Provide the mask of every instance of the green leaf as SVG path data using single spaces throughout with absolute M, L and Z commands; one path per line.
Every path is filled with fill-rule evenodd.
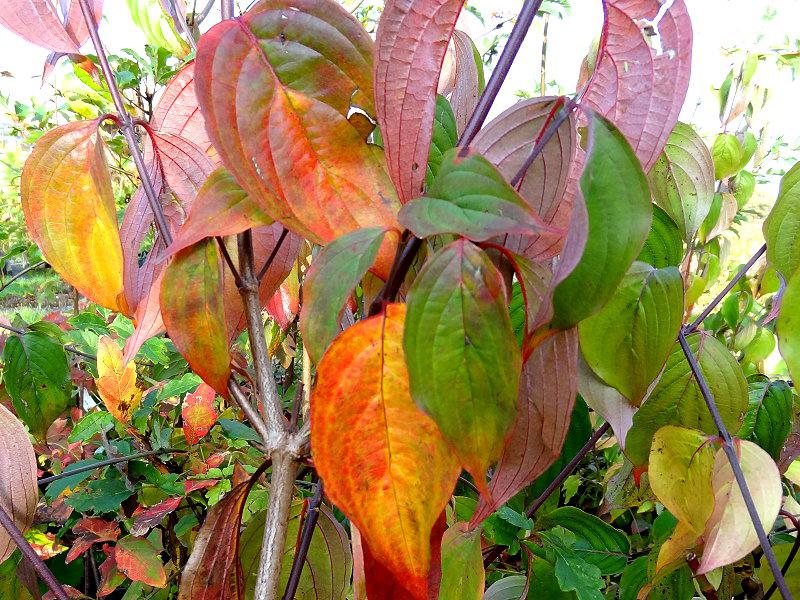
M 601 379 L 619 391 L 634 405 L 639 405 L 646 394 L 652 381 L 657 377 L 666 361 L 681 326 L 684 311 L 683 280 L 680 271 L 675 267 L 656 269 L 644 263 L 636 262 L 631 268 L 610 300 L 599 312 L 580 323 L 579 328 L 581 349 L 586 362 Z
M 441 544 L 441 567 L 442 571 L 439 595 L 439 600 L 481 600 L 484 591 L 485 575 L 481 550 L 481 527 L 469 531 L 467 523 L 456 523 L 445 531 Z
M 785 442 L 791 432 L 793 415 L 793 394 L 791 389 L 785 381 L 774 381 L 761 386 L 760 392 L 757 396 L 755 411 L 755 421 L 751 439 L 756 443 L 777 461 L 780 457 Z
M 730 176 L 736 174 L 744 157 L 744 149 L 740 141 L 732 134 L 724 133 L 717 136 L 711 149 L 711 154 L 713 161 L 715 179 L 720 180 Z
M 659 579 L 653 585 L 648 596 L 648 600 L 692 600 L 695 596 L 695 589 L 691 571 L 688 566 L 683 565 L 679 568 L 668 575 Z M 657 555 L 657 552 L 650 553 Z
M 70 433 L 68 439 L 70 443 L 81 442 L 85 442 L 101 432 L 105 432 L 114 427 L 115 419 L 108 411 L 100 411 L 88 413 L 77 422 Z
M 305 281 L 300 322 L 304 344 L 314 362 L 318 362 L 328 346 L 341 329 L 340 316 L 348 297 L 375 261 L 382 243 L 387 233 L 385 228 L 375 227 L 355 230 L 338 238 L 325 247 L 313 260 Z
M 448 233 L 460 235 L 479 242 L 504 234 L 533 235 L 546 227 L 542 220 L 490 162 L 478 154 L 462 155 L 460 149 L 454 148 L 444 155 L 436 178 L 424 197 L 409 202 L 400 210 L 399 217 L 400 223 L 421 238 Z
M 33 600 L 33 597 L 29 591 L 22 582 L 20 577 L 17 571 L 17 567 L 20 561 L 21 556 L 17 550 L 12 555 L 0 564 L 0 597 L 9 599 L 20 600 Z
M 573 548 L 576 555 L 588 563 L 597 567 L 603 575 L 609 575 L 621 572 L 627 563 L 627 557 L 630 550 L 630 543 L 625 533 L 604 522 L 599 518 L 572 506 L 564 506 L 552 511 L 540 519 L 538 524 L 544 528 L 560 526 L 571 532 L 577 537 L 577 541 Z
M 132 496 L 135 492 L 128 489 L 125 481 L 118 479 L 103 479 L 90 482 L 85 489 L 73 493 L 67 497 L 65 501 L 67 505 L 82 513 L 90 512 L 99 513 L 118 512 L 123 501 Z
M 638 256 L 649 233 L 652 217 L 652 207 L 648 184 L 639 162 L 625 138 L 610 122 L 594 113 L 589 124 L 589 145 L 580 184 L 588 215 L 588 236 L 582 257 L 570 275 L 557 286 L 554 295 L 555 314 L 551 326 L 561 329 L 567 329 L 600 310 L 611 297 L 633 261 Z
M 743 169 L 750 161 L 754 155 L 758 147 L 758 140 L 752 132 L 746 131 L 742 136 L 742 140 L 741 140 L 743 152 L 741 161 L 739 165 L 739 170 Z
M 21 336 L 13 336 L 8 339 L 3 350 L 4 371 L 3 376 L 4 383 L 18 417 L 26 424 L 37 439 L 44 440 L 47 429 L 70 405 L 72 386 L 67 358 L 63 347 L 40 332 L 28 332 Z
M 738 209 L 741 210 L 751 198 L 755 192 L 756 182 L 754 175 L 748 171 L 742 169 L 732 181 L 731 189 L 737 202 Z
M 504 284 L 500 274 L 484 252 L 468 241 L 460 239 L 443 248 L 430 258 L 409 291 L 404 343 L 412 396 L 418 405 L 433 418 L 479 486 L 485 488 L 485 474 L 488 466 L 502 455 L 505 438 L 516 417 L 522 354 L 513 334 Z
M 625 452 L 636 466 L 647 462 L 653 436 L 657 430 L 666 425 L 676 425 L 700 430 L 712 435 L 718 432 L 680 345 L 675 344 L 666 363 L 663 373 L 650 395 L 633 417 L 633 425 L 626 438 Z M 699 364 L 721 414 L 724 423 L 731 431 L 737 431 L 748 406 L 748 387 L 740 365 L 722 343 L 707 333 L 701 332 L 687 337 L 690 347 Z
M 800 216 L 800 162 L 791 168 L 782 178 L 778 196 L 772 209 L 764 222 L 763 230 L 767 245 L 767 258 L 770 264 L 788 280 L 800 267 Z
M 239 421 L 228 419 L 220 419 L 216 422 L 220 425 L 227 436 L 235 440 L 241 440 L 261 442 L 262 441 L 259 435 L 249 426 Z
M 443 96 L 437 95 L 432 137 L 426 176 L 426 186 L 430 187 L 438 173 L 445 153 L 456 146 L 458 141 L 458 134 L 455 116 L 449 101 Z
M 489 587 L 483 596 L 483 600 L 519 600 L 527 585 L 528 591 L 525 597 L 528 600 L 575 600 L 575 593 L 562 591 L 556 578 L 553 565 L 542 558 L 533 555 L 529 557 L 530 582 L 528 586 L 526 576 L 514 575 L 498 580 Z
M 664 149 L 648 175 L 655 202 L 677 223 L 683 234 L 684 241 L 691 240 L 708 214 L 714 194 L 714 164 L 710 153 L 705 143 L 690 125 L 678 122 L 672 132 Z
M 639 592 L 648 582 L 647 571 L 647 566 L 648 556 L 641 556 L 629 564 L 623 571 L 619 586 L 619 600 L 637 600 Z
M 601 571 L 597 566 L 590 564 L 580 557 L 555 534 L 555 529 L 547 533 L 541 533 L 540 536 L 547 545 L 547 549 L 555 556 L 555 566 L 554 573 L 558 581 L 561 590 L 566 592 L 574 591 L 578 600 L 603 600 L 603 595 L 598 591 L 604 587 L 604 582 L 601 576 Z
M 679 266 L 683 258 L 684 250 L 680 230 L 673 220 L 660 207 L 653 205 L 653 219 L 650 232 L 639 255 L 637 260 L 647 263 L 657 268 L 663 268 L 669 266 Z

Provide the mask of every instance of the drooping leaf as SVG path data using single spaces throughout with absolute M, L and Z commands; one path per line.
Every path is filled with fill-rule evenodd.
M 4 406 L 0 405 L 0 504 L 21 531 L 25 531 L 32 525 L 38 501 L 37 464 L 35 453 L 27 432 L 21 422 Z M 17 547 L 4 528 L 0 528 L 0 563 L 7 560 Z
M 718 135 L 715 139 L 711 149 L 711 154 L 714 166 L 715 178 L 720 180 L 735 174 L 739 171 L 742 160 L 744 156 L 744 150 L 741 143 L 735 135 L 728 133 L 723 133 Z
M 517 411 L 518 389 L 521 367 L 520 349 L 515 340 L 509 317 L 505 287 L 500 274 L 483 251 L 464 239 L 459 239 L 442 249 L 430 258 L 416 279 L 408 295 L 408 313 L 403 343 L 407 361 L 412 395 L 416 403 L 431 416 L 458 454 L 463 467 L 472 474 L 479 488 L 486 492 L 485 474 L 489 465 L 500 457 L 506 435 L 512 427 Z
M 630 543 L 625 533 L 604 522 L 598 517 L 571 506 L 565 506 L 556 509 L 543 516 L 540 523 L 541 527 L 546 528 L 560 526 L 571 532 L 576 536 L 578 541 L 574 548 L 575 553 L 588 563 L 599 568 L 603 575 L 615 574 L 621 572 L 625 567 L 630 549 Z
M 655 202 L 680 226 L 685 241 L 691 240 L 708 214 L 714 195 L 714 166 L 710 152 L 702 139 L 690 125 L 678 122 L 674 127 L 663 150 L 648 175 Z
M 335 2 L 314 0 L 272 0 L 260 3 L 237 20 L 224 20 L 201 37 L 195 67 L 196 94 L 212 141 L 233 177 L 265 213 L 302 237 L 323 244 L 357 228 L 379 226 L 397 229 L 396 214 L 399 205 L 380 152 L 366 144 L 359 130 L 347 119 L 352 101 L 370 112 L 372 91 L 371 63 L 373 43 L 356 19 Z M 379 261 L 387 273 L 393 251 Z
M 167 248 L 166 253 L 170 255 L 191 245 L 206 237 L 234 235 L 255 227 L 268 225 L 272 222 L 239 186 L 229 172 L 222 166 L 207 177 L 192 204 L 186 220 L 176 234 L 171 245 Z
M 630 563 L 625 569 L 620 580 L 619 589 L 619 600 L 637 600 L 640 591 L 646 584 L 648 580 L 647 575 L 647 566 L 648 556 L 641 556 Z
M 454 148 L 444 155 L 436 178 L 424 197 L 410 201 L 400 211 L 399 218 L 401 225 L 409 229 L 418 237 L 427 237 L 447 233 L 456 234 L 478 242 L 502 235 L 514 234 L 527 236 L 544 232 L 553 233 L 517 192 L 505 180 L 500 172 L 485 158 L 477 154 L 466 154 Z
M 154 131 L 150 136 L 145 147 L 145 161 L 152 161 L 156 156 L 163 171 L 164 179 L 169 188 L 177 198 L 184 210 L 189 207 L 208 177 L 214 172 L 216 165 L 203 149 L 190 140 L 174 134 Z
M 690 77 L 693 34 L 689 15 L 683 0 L 677 0 L 669 6 L 655 28 L 659 34 L 660 48 L 652 47 L 648 39 L 647 27 L 661 10 L 661 3 L 657 0 L 603 0 L 605 20 L 595 69 L 588 83 L 583 102 L 613 122 L 627 138 L 646 172 L 654 164 L 677 120 L 685 99 Z
M 640 405 L 651 384 L 659 374 L 673 346 L 683 319 L 684 307 L 682 275 L 676 267 L 655 269 L 644 263 L 636 262 L 630 269 L 609 301 L 599 312 L 579 324 L 581 351 L 587 363 L 600 378 L 619 391 L 635 406 Z
M 405 0 L 389 0 L 384 7 L 376 35 L 374 75 L 375 85 L 375 108 L 387 158 L 388 167 L 402 204 L 422 195 L 429 152 L 440 71 L 446 51 L 464 0 L 434 0 L 422 3 L 412 3 Z
M 556 333 L 535 349 L 532 355 L 524 364 L 521 377 L 519 396 L 519 411 L 511 433 L 505 442 L 504 449 L 489 485 L 492 503 L 480 498 L 472 520 L 473 524 L 479 523 L 544 472 L 559 457 L 570 426 L 570 420 L 577 391 L 578 336 L 575 329 Z
M 589 146 L 580 185 L 588 214 L 588 237 L 584 251 L 576 267 L 557 287 L 554 294 L 555 313 L 551 326 L 560 329 L 567 329 L 600 310 L 609 300 L 641 249 L 648 234 L 652 218 L 652 208 L 647 181 L 636 157 L 622 135 L 609 121 L 596 114 L 590 120 Z
M 186 56 L 190 50 L 188 43 L 183 40 L 176 30 L 172 19 L 159 0 L 127 0 L 132 22 L 142 31 L 149 44 L 165 49 L 178 56 Z
M 714 508 L 703 535 L 705 543 L 698 573 L 705 574 L 717 568 L 739 561 L 760 544 L 757 535 L 746 508 L 743 496 L 734 477 L 732 468 L 724 452 L 721 448 L 716 455 L 713 472 Z M 769 531 L 774 524 L 781 506 L 782 490 L 780 475 L 775 463 L 766 452 L 751 442 L 738 439 L 735 443 L 743 472 L 763 527 Z
M 574 192 L 569 186 L 571 169 L 575 166 L 575 158 L 578 147 L 575 116 L 571 116 L 557 131 L 526 172 L 518 188 L 520 194 L 547 225 L 562 229 L 569 227 Z M 495 118 L 478 133 L 472 145 L 473 150 L 482 155 L 498 168 L 503 176 L 509 180 L 514 177 L 530 154 L 536 142 L 540 137 L 559 102 L 558 98 L 544 97 L 519 102 Z M 560 253 L 562 240 L 551 236 L 536 236 L 531 237 L 509 236 L 503 244 L 509 249 L 530 258 L 548 258 Z
M 716 428 L 685 356 L 680 346 L 676 344 L 670 354 L 660 379 L 647 399 L 633 417 L 633 426 L 627 435 L 625 452 L 635 465 L 641 465 L 645 463 L 650 452 L 651 442 L 656 431 L 666 425 L 676 425 L 696 429 L 712 435 L 718 434 Z M 701 332 L 687 337 L 688 342 L 718 407 L 724 423 L 732 431 L 737 431 L 748 406 L 748 388 L 740 365 L 722 343 L 707 333 Z
M 30 331 L 21 336 L 12 336 L 6 341 L 3 351 L 3 382 L 17 414 L 37 439 L 44 440 L 48 428 L 70 405 L 72 386 L 67 358 L 62 346 L 40 332 Z
M 160 588 L 166 586 L 166 575 L 163 564 L 159 556 L 159 551 L 152 542 L 145 538 L 128 535 L 118 540 L 114 548 L 114 554 L 117 568 L 131 579 L 152 586 Z
M 444 61 L 440 78 L 438 84 L 438 92 L 448 97 L 453 108 L 458 133 L 462 133 L 477 104 L 479 97 L 485 86 L 482 58 L 473 41 L 466 32 L 456 29 L 453 33 Z
M 80 47 L 64 26 L 54 4 L 49 0 L 7 0 L 0 5 L 0 24 L 17 35 L 34 44 L 56 53 L 78 53 Z M 79 3 L 74 0 L 74 4 Z
M 161 309 L 164 323 L 172 341 L 196 373 L 220 395 L 227 397 L 227 385 L 230 374 L 229 338 L 226 323 L 223 296 L 222 268 L 221 259 L 216 241 L 212 239 L 205 239 L 195 245 L 178 252 L 173 258 L 166 270 L 161 289 Z
M 103 335 L 98 342 L 97 360 L 98 378 L 96 383 L 99 394 L 109 412 L 117 419 L 124 423 L 129 423 L 134 413 L 138 408 L 142 398 L 142 390 L 137 387 L 136 366 L 134 362 L 124 360 L 122 351 L 117 343 L 111 338 Z
M 679 228 L 666 212 L 657 206 L 653 206 L 653 219 L 650 232 L 639 255 L 637 260 L 647 263 L 658 269 L 670 266 L 679 266 L 683 258 L 683 244 Z
M 418 409 L 411 398 L 402 342 L 406 306 L 394 303 L 387 307 L 386 313 L 360 322 L 346 330 L 333 342 L 318 365 L 316 384 L 311 398 L 312 450 L 316 466 L 325 484 L 326 493 L 359 529 L 372 557 L 406 589 L 405 593 L 419 600 L 427 598 L 428 578 L 431 561 L 431 533 L 452 492 L 459 470 L 458 463 L 433 420 Z M 418 493 L 424 486 L 426 494 Z
M 731 181 L 731 189 L 736 199 L 738 208 L 741 210 L 753 196 L 756 186 L 756 181 L 754 175 L 748 171 L 743 170 Z
M 703 222 L 699 232 L 700 236 L 706 243 L 719 235 L 725 231 L 731 226 L 738 211 L 738 205 L 735 196 L 727 192 L 715 194 L 711 210 L 706 221 Z
M 317 525 L 313 533 L 295 597 L 298 600 L 346 600 L 353 569 L 353 559 L 347 534 L 343 527 L 336 519 L 328 507 L 321 505 Z M 240 555 L 247 584 L 245 598 L 252 600 L 259 566 L 260 551 L 263 539 L 263 530 L 266 513 L 262 512 L 251 519 L 242 534 L 240 546 Z M 302 502 L 297 502 L 291 509 L 282 564 L 280 589 L 285 589 L 297 549 L 298 535 L 301 524 Z
M 578 388 L 581 396 L 589 406 L 609 423 L 620 447 L 625 448 L 627 434 L 631 427 L 633 415 L 637 410 L 618 390 L 605 384 L 587 364 L 581 355 L 578 362 L 578 373 L 579 379 Z
M 137 507 L 132 516 L 133 520 L 133 525 L 130 529 L 131 533 L 136 536 L 143 536 L 151 529 L 158 526 L 164 519 L 167 516 L 177 510 L 182 500 L 182 497 L 172 497 L 148 507 L 141 506 Z
M 55 128 L 41 136 L 25 164 L 20 183 L 22 206 L 29 234 L 41 249 L 48 263 L 68 282 L 77 288 L 82 295 L 107 308 L 124 313 L 129 312 L 122 294 L 123 258 L 110 175 L 98 129 L 99 121 L 75 121 Z
M 218 418 L 218 414 L 214 407 L 215 392 L 211 387 L 205 384 L 200 384 L 196 391 L 187 395 L 184 400 L 181 414 L 184 422 L 183 432 L 188 444 L 195 444 L 210 431 Z
M 787 282 L 800 267 L 800 245 L 798 241 L 800 237 L 800 162 L 791 168 L 782 178 L 778 196 L 772 209 L 764 222 L 763 230 L 767 245 L 767 258 L 770 264 L 783 275 Z
M 382 227 L 356 230 L 337 239 L 322 250 L 314 259 L 304 281 L 303 301 L 300 317 L 300 325 L 305 347 L 314 361 L 318 362 L 326 349 L 341 329 L 340 316 L 349 296 L 373 264 L 388 231 Z
M 461 522 L 453 525 L 445 532 L 442 541 L 442 576 L 438 600 L 482 600 L 485 582 L 485 575 L 481 550 L 481 528 L 470 529 L 466 523 Z

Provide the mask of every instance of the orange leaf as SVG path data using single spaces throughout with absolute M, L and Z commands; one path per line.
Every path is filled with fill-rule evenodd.
M 215 391 L 206 384 L 200 384 L 194 393 L 188 394 L 184 400 L 182 411 L 182 417 L 184 422 L 183 431 L 188 444 L 193 445 L 206 435 L 216 422 L 218 415 L 214 407 Z
M 166 576 L 164 567 L 159 556 L 159 549 L 147 539 L 129 535 L 119 540 L 114 550 L 117 568 L 131 579 L 149 585 L 160 588 L 166 586 Z
M 123 423 L 129 423 L 132 416 L 141 401 L 142 391 L 136 385 L 137 380 L 135 365 L 132 361 L 124 362 L 122 351 L 114 340 L 107 336 L 102 336 L 98 342 L 97 363 L 99 376 L 97 383 L 98 392 L 106 407 L 113 416 Z
M 129 310 L 123 297 L 123 258 L 110 175 L 98 129 L 99 120 L 74 122 L 53 129 L 40 138 L 26 162 L 21 179 L 22 206 L 29 233 L 53 268 L 83 295 L 104 307 L 127 314 Z
M 386 313 L 360 322 L 345 331 L 331 345 L 318 366 L 317 381 L 311 400 L 312 448 L 316 466 L 325 483 L 327 495 L 357 526 L 372 557 L 395 577 L 413 598 L 424 600 L 429 596 L 428 578 L 431 568 L 431 533 L 451 494 L 460 470 L 459 463 L 433 421 L 416 406 L 411 398 L 402 344 L 405 313 L 405 305 L 395 304 L 387 306 Z
M 65 562 L 70 563 L 81 555 L 94 544 L 99 542 L 116 541 L 120 533 L 117 523 L 96 517 L 84 517 L 77 522 L 72 531 L 78 535 L 68 553 Z

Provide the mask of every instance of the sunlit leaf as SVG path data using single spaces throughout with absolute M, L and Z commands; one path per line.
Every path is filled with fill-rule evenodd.
M 196 391 L 187 395 L 184 400 L 181 413 L 184 423 L 183 432 L 188 444 L 195 444 L 210 431 L 219 416 L 214 407 L 215 392 L 211 387 L 205 384 L 201 384 Z
M 406 588 L 406 593 L 419 600 L 427 599 L 428 577 L 431 566 L 431 533 L 450 496 L 459 473 L 459 465 L 433 420 L 420 411 L 411 398 L 402 344 L 405 313 L 405 305 L 391 304 L 385 314 L 361 321 L 341 334 L 328 349 L 318 366 L 315 386 L 311 400 L 311 442 L 315 465 L 325 483 L 326 493 L 359 529 L 372 557 Z
M 800 267 L 800 245 L 796 241 L 800 236 L 800 162 L 791 168 L 782 178 L 778 196 L 772 209 L 764 222 L 763 231 L 767 246 L 767 258 L 771 265 L 777 270 L 788 280 Z
M 65 28 L 54 4 L 49 0 L 6 0 L 0 6 L 0 24 L 17 35 L 36 45 L 54 52 L 67 53 L 77 53 L 80 45 Z M 78 4 L 78 0 L 74 0 L 73 4 Z
M 401 202 L 406 203 L 422 194 L 429 152 L 440 71 L 448 44 L 465 0 L 435 0 L 413 3 L 403 0 L 389 0 L 384 7 L 376 35 L 375 52 L 375 107 L 391 176 L 396 186 Z
M 711 151 L 716 179 L 723 179 L 737 173 L 740 168 L 741 163 L 744 156 L 744 150 L 741 143 L 735 135 L 728 133 L 722 133 L 716 137 L 712 146 Z
M 517 411 L 521 359 L 519 347 L 515 341 L 508 311 L 505 287 L 500 274 L 483 251 L 461 238 L 445 247 L 431 257 L 417 277 L 408 295 L 408 313 L 403 344 L 405 349 L 412 395 L 416 403 L 431 416 L 458 454 L 462 464 L 473 476 L 479 488 L 486 492 L 485 474 L 489 465 L 501 456 L 505 438 L 513 424 Z
M 109 412 L 117 419 L 124 423 L 129 423 L 142 398 L 142 390 L 137 387 L 136 364 L 132 361 L 124 361 L 122 351 L 117 343 L 111 338 L 103 335 L 98 342 L 97 360 L 98 378 L 96 384 L 100 396 Z
M 22 206 L 29 234 L 39 246 L 48 263 L 83 295 L 103 306 L 124 313 L 129 312 L 122 294 L 123 258 L 110 175 L 98 129 L 98 121 L 75 121 L 55 128 L 41 136 L 25 164 L 20 183 Z
M 776 330 L 780 351 L 792 376 L 793 380 L 800 380 L 794 378 L 800 378 L 800 269 L 789 280 L 783 296 L 782 302 L 776 325 Z
M 469 119 L 476 107 L 479 97 L 485 86 L 482 58 L 473 41 L 466 32 L 457 29 L 453 31 L 450 47 L 447 52 L 442 71 L 444 76 L 448 60 L 452 55 L 451 84 L 443 89 L 443 75 L 439 81 L 438 86 L 439 92 L 448 96 L 454 111 L 458 133 L 463 132 Z
M 132 22 L 142 31 L 149 44 L 165 49 L 179 56 L 186 56 L 190 50 L 189 45 L 179 35 L 171 18 L 159 0 L 127 0 Z
M 166 574 L 157 549 L 152 542 L 147 539 L 129 535 L 119 539 L 114 549 L 114 554 L 117 568 L 131 579 L 156 587 L 164 587 L 166 583 Z
M 578 365 L 578 374 L 579 378 L 578 389 L 586 404 L 608 422 L 621 448 L 625 448 L 627 434 L 631 427 L 633 415 L 637 410 L 619 391 L 603 382 L 581 356 Z

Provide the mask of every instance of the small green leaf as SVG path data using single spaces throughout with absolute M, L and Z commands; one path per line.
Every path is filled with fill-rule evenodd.
M 28 332 L 21 336 L 13 336 L 8 339 L 3 350 L 3 361 L 4 365 L 3 382 L 18 416 L 26 424 L 37 439 L 44 440 L 47 429 L 70 405 L 72 386 L 67 358 L 63 347 L 40 332 Z
M 647 566 L 648 556 L 641 556 L 629 564 L 625 569 L 622 574 L 619 587 L 619 600 L 637 600 L 639 592 L 648 582 L 647 571 Z
M 777 461 L 792 428 L 793 410 L 793 392 L 787 383 L 783 381 L 774 381 L 763 386 L 755 410 L 755 421 L 752 435 L 752 439 L 756 443 Z
M 713 160 L 715 179 L 720 180 L 737 173 L 744 157 L 744 149 L 740 141 L 732 134 L 724 133 L 717 136 L 711 149 L 711 155 Z
M 348 297 L 375 261 L 387 232 L 385 228 L 376 227 L 355 230 L 338 238 L 325 247 L 313 260 L 305 281 L 300 322 L 304 344 L 315 363 L 320 360 L 325 350 L 341 329 L 340 316 Z
M 748 171 L 742 169 L 732 182 L 731 189 L 737 202 L 738 209 L 741 210 L 753 196 L 756 186 L 756 181 L 754 175 Z
M 601 570 L 594 565 L 590 564 L 580 557 L 570 548 L 565 545 L 551 532 L 539 534 L 543 540 L 548 543 L 548 548 L 553 554 L 555 558 L 555 566 L 554 573 L 558 581 L 561 590 L 566 592 L 574 591 L 578 600 L 603 600 L 603 595 L 598 591 L 604 587 L 604 582 L 601 576 Z
M 653 219 L 650 232 L 639 255 L 637 260 L 651 265 L 656 268 L 663 268 L 669 266 L 679 266 L 683 258 L 684 250 L 680 231 L 678 227 L 665 211 L 654 204 L 653 209 Z
M 586 362 L 601 379 L 618 390 L 634 405 L 639 405 L 666 361 L 681 325 L 684 311 L 683 280 L 680 271 L 675 267 L 656 269 L 644 263 L 634 263 L 607 304 L 599 312 L 580 323 L 579 328 L 581 349 Z
M 237 440 L 241 440 L 261 442 L 262 441 L 259 435 L 251 427 L 239 421 L 228 419 L 219 419 L 217 422 L 222 428 L 226 435 L 230 438 Z
M 610 298 L 634 260 L 638 256 L 649 233 L 652 217 L 652 207 L 648 183 L 637 158 L 622 134 L 609 121 L 594 113 L 589 123 L 589 147 L 580 184 L 588 215 L 588 237 L 582 257 L 570 275 L 557 286 L 554 295 L 555 315 L 551 323 L 554 328 L 567 329 L 600 310 Z

